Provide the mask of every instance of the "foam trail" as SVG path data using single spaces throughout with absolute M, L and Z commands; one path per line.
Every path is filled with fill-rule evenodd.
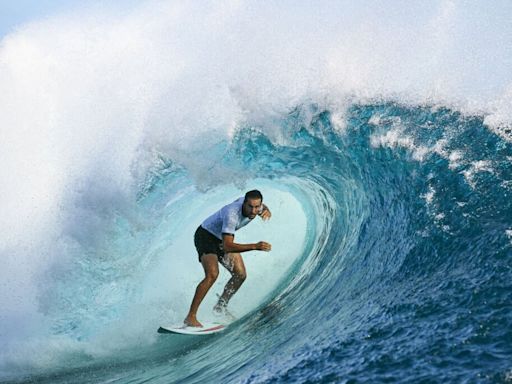
M 22 26 L 0 41 L 0 149 L 1 259 L 0 278 L 5 294 L 0 296 L 2 341 L 30 343 L 36 337 L 44 338 L 53 331 L 55 316 L 68 324 L 67 311 L 75 306 L 44 287 L 65 286 L 62 279 L 68 272 L 101 266 L 107 275 L 120 281 L 115 288 L 94 277 L 89 287 L 101 303 L 109 290 L 126 292 L 133 282 L 129 270 L 139 263 L 145 248 L 135 240 L 140 233 L 151 234 L 161 216 L 147 215 L 136 198 L 151 175 L 166 170 L 186 173 L 189 180 L 171 179 L 180 187 L 168 189 L 178 196 L 184 190 L 209 191 L 222 185 L 244 186 L 256 178 L 266 178 L 266 174 L 254 175 L 248 166 L 224 160 L 241 129 L 252 126 L 255 132 L 263 132 L 273 145 L 293 146 L 298 128 L 282 121 L 297 105 L 314 104 L 329 109 L 338 134 L 343 135 L 349 106 L 385 100 L 398 101 L 401 105 L 450 107 L 466 116 L 483 115 L 485 126 L 510 142 L 512 71 L 512 28 L 508 19 L 512 9 L 511 2 L 477 3 L 437 1 L 426 4 L 408 2 L 392 8 L 374 0 L 363 3 L 322 1 L 313 5 L 235 1 L 222 3 L 150 1 L 119 12 L 99 6 L 76 10 Z M 395 135 L 372 136 L 374 147 L 415 148 L 414 140 L 402 137 L 403 127 L 399 125 Z M 300 123 L 309 126 L 318 116 L 303 109 Z M 126 262 L 123 241 L 141 252 Z M 436 147 L 430 151 L 417 150 L 416 159 L 425 160 L 430 153 L 445 153 Z M 452 153 L 452 169 L 465 162 L 462 154 Z M 84 335 L 94 334 L 94 323 L 83 324 Z M 82 348 L 66 341 L 54 349 Z M 101 312 L 105 323 L 118 314 Z M 466 173 L 473 181 L 476 165 Z M 17 358 L 24 359 L 22 347 Z M 84 293 L 83 303 L 91 299 Z M 114 258 L 110 266 L 106 256 Z

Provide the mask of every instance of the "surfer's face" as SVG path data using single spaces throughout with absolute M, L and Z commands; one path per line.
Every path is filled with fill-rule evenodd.
M 243 209 L 243 216 L 247 217 L 251 219 L 255 218 L 259 213 L 261 209 L 262 203 L 261 199 L 249 199 L 245 200 L 242 207 Z

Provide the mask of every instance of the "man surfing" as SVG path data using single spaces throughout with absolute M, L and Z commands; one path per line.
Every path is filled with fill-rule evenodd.
M 185 325 L 195 327 L 202 327 L 196 316 L 199 307 L 207 293 L 218 277 L 219 271 L 219 263 L 231 273 L 231 277 L 217 303 L 214 307 L 214 311 L 218 313 L 224 312 L 230 299 L 238 290 L 246 278 L 246 272 L 241 253 L 254 250 L 263 251 L 271 251 L 271 245 L 263 241 L 247 244 L 239 244 L 234 242 L 235 231 L 250 223 L 256 216 L 260 216 L 264 221 L 270 219 L 271 213 L 267 206 L 263 204 L 263 195 L 257 190 L 248 191 L 244 196 L 225 206 L 202 222 L 196 231 L 194 237 L 194 243 L 199 257 L 199 261 L 204 268 L 205 278 L 198 284 L 189 312 L 184 321 Z

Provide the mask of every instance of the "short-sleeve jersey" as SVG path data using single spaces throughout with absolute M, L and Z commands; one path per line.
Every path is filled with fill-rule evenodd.
M 244 201 L 244 197 L 240 197 L 240 198 L 222 208 L 204 220 L 201 226 L 222 241 L 222 234 L 225 233 L 234 235 L 235 231 L 246 225 L 253 220 L 242 215 L 242 208 Z

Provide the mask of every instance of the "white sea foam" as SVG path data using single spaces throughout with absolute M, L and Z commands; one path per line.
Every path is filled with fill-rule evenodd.
M 462 172 L 467 182 L 472 188 L 476 188 L 475 175 L 479 173 L 484 172 L 494 173 L 494 170 L 492 166 L 492 162 L 488 160 L 480 160 L 478 161 L 471 162 L 469 167 Z
M 122 11 L 99 8 L 80 9 L 24 25 L 0 41 L 0 144 L 1 258 L 0 278 L 5 294 L 0 297 L 0 325 L 10 336 L 15 323 L 19 334 L 37 332 L 46 307 L 39 297 L 41 284 L 48 284 L 48 270 L 66 264 L 83 241 L 100 238 L 114 218 L 109 212 L 120 212 L 136 228 L 145 227 L 144 217 L 132 212 L 136 192 L 159 153 L 186 167 L 200 185 L 207 187 L 237 180 L 216 163 L 215 145 L 230 138 L 241 124 L 259 122 L 280 114 L 303 102 L 315 102 L 336 108 L 333 122 L 343 132 L 343 109 L 347 100 L 362 101 L 385 98 L 413 104 L 448 105 L 466 113 L 483 113 L 487 124 L 499 135 L 510 140 L 512 72 L 512 27 L 509 22 L 512 4 L 508 2 L 480 3 L 461 3 L 450 1 L 402 4 L 396 8 L 377 2 L 322 2 L 309 5 L 292 3 L 223 2 L 193 2 L 151 1 Z M 399 130 L 390 130 L 385 136 L 371 139 L 374 145 L 403 146 L 413 149 L 420 160 L 430 149 L 415 147 L 412 138 L 401 135 Z M 263 127 L 271 137 L 280 138 L 280 126 L 269 124 Z M 453 167 L 462 159 L 457 151 L 445 154 Z M 471 180 L 471 172 L 488 171 L 488 166 L 474 164 L 465 176 Z

